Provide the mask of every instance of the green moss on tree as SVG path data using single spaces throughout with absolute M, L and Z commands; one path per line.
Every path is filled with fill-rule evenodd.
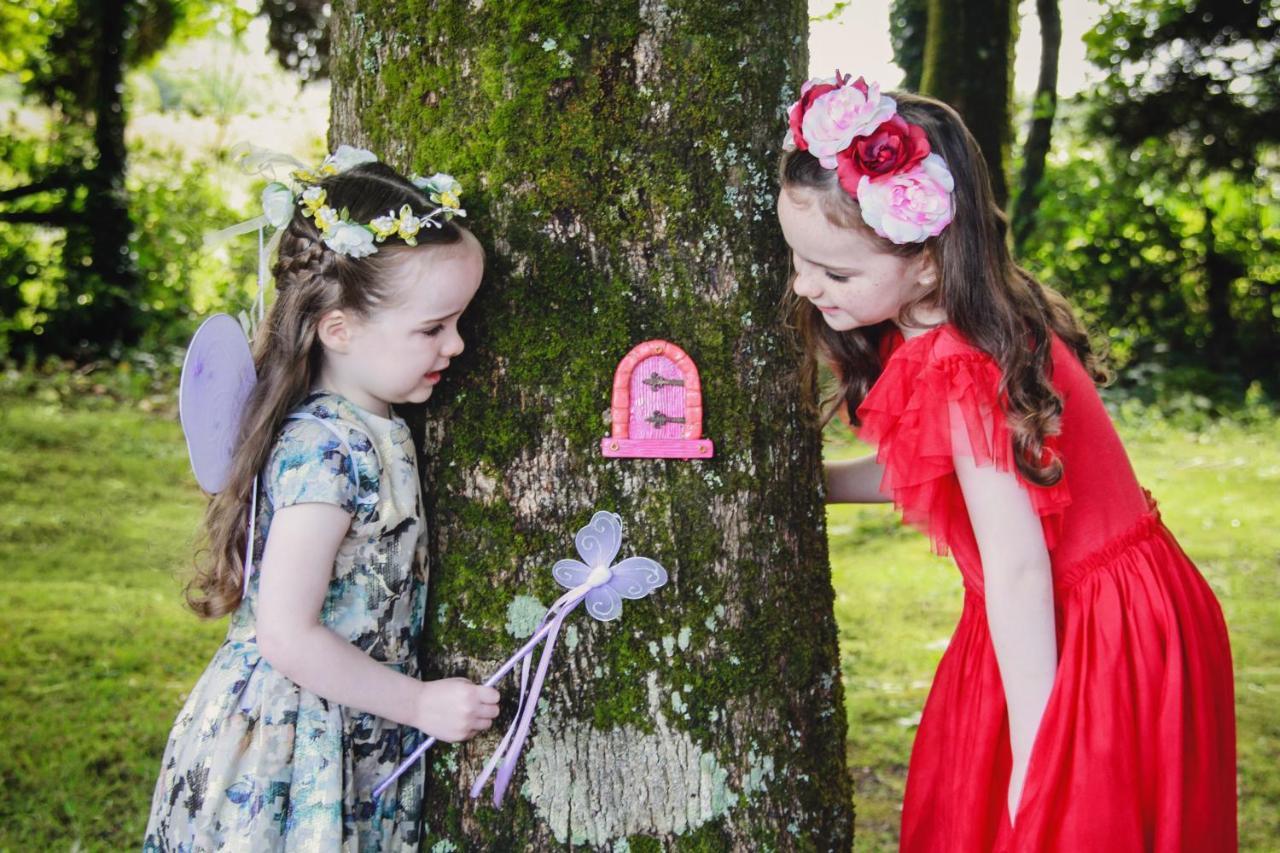
M 591 836 L 601 850 L 625 840 L 631 850 L 846 849 L 851 835 L 849 789 L 844 767 L 844 718 L 819 487 L 819 432 L 795 380 L 796 348 L 777 319 L 788 264 L 774 216 L 774 172 L 785 107 L 804 70 L 804 3 L 487 3 L 351 0 L 335 9 L 333 142 L 362 143 L 408 169 L 452 172 L 464 182 L 468 221 L 488 250 L 486 283 L 463 323 L 470 344 L 421 418 L 432 547 L 432 604 L 426 652 L 431 672 L 479 677 L 514 649 L 506 610 L 517 594 L 550 603 L 560 593 L 548 568 L 573 552 L 572 535 L 599 508 L 620 512 L 627 524 L 624 552 L 650 555 L 666 565 L 672 582 L 648 600 L 625 602 L 623 619 L 606 625 L 576 613 L 577 646 L 560 646 L 535 733 L 561 731 L 570 745 L 625 728 L 657 743 L 680 737 L 723 770 L 723 789 L 679 832 L 629 831 L 600 843 L 603 801 L 568 815 L 568 839 Z M 635 343 L 655 336 L 675 341 L 695 358 L 702 377 L 706 433 L 717 447 L 710 461 L 612 460 L 601 457 L 614 367 Z M 453 766 L 434 763 L 427 819 L 433 835 L 468 848 L 521 849 L 558 843 L 544 816 L 550 802 L 513 793 L 501 812 L 463 797 L 496 736 L 461 747 Z M 570 791 L 569 780 L 539 779 L 539 790 L 594 796 L 581 777 Z

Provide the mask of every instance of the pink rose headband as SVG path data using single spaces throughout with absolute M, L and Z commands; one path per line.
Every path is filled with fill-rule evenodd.
M 867 84 L 862 77 L 850 83 L 850 76 L 837 73 L 833 79 L 812 79 L 803 84 L 800 98 L 789 110 L 790 128 L 784 141 L 784 150 L 808 150 L 824 168 L 837 170 L 839 185 L 858 201 L 864 221 L 880 236 L 899 244 L 921 242 L 942 232 L 953 219 L 953 178 L 943 158 L 932 152 L 923 128 L 907 123 L 898 113 L 894 99 L 881 95 L 878 84 Z

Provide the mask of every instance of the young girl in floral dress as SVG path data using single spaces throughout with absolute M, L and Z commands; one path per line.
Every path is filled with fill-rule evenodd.
M 208 506 L 208 556 L 187 593 L 195 610 L 208 618 L 231 613 L 227 637 L 184 704 L 165 750 L 144 844 L 146 850 L 417 850 L 425 769 L 421 761 L 376 800 L 372 788 L 429 734 L 447 741 L 462 741 L 489 727 L 497 712 L 498 692 L 462 679 L 420 681 L 417 655 L 426 599 L 425 532 L 414 448 L 406 424 L 391 410 L 394 403 L 424 403 L 463 344 L 456 324 L 479 286 L 484 256 L 475 237 L 448 219 L 459 213 L 453 181 L 419 186 L 359 150 L 342 147 L 317 174 L 299 175 L 307 188 L 296 201 L 288 194 L 275 274 L 277 299 L 255 337 L 258 382 L 246 408 L 230 481 Z M 243 566 L 251 492 L 260 483 L 251 565 Z

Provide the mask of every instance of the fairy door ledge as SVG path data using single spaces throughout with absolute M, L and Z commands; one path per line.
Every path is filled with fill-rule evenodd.
M 615 372 L 612 394 L 612 435 L 602 440 L 602 452 L 607 457 L 679 458 L 710 458 L 713 453 L 712 441 L 702 438 L 702 405 L 699 373 L 692 359 L 678 346 L 664 340 L 650 340 L 635 346 L 620 362 Z

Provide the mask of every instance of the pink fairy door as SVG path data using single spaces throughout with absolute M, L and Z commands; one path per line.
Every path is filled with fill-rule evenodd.
M 631 375 L 630 439 L 683 439 L 687 420 L 685 416 L 685 380 L 683 374 L 670 359 L 663 356 L 652 356 L 639 363 Z
M 700 378 L 695 364 L 683 350 L 667 341 L 653 340 L 637 345 L 622 359 L 615 373 L 611 411 L 613 435 L 602 440 L 602 452 L 608 457 L 707 458 L 713 454 L 712 442 L 701 437 L 702 411 Z

